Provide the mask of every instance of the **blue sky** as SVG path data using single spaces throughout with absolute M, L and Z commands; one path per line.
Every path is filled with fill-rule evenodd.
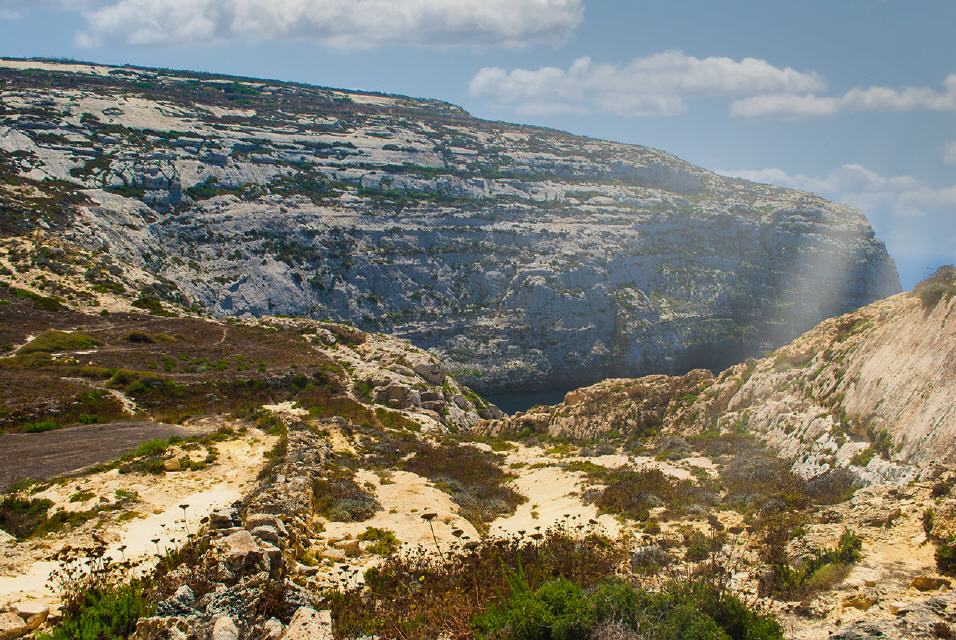
M 956 262 L 956 37 L 956 3 L 949 0 L 686 0 L 656 1 L 576 0 L 0 0 L 0 56 L 66 56 L 95 61 L 214 71 L 447 99 L 482 117 L 554 126 L 572 132 L 660 147 L 707 168 L 811 191 L 862 208 L 894 257 L 907 288 L 940 263 Z

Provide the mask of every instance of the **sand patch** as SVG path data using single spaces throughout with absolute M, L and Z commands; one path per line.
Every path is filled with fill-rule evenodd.
M 93 545 L 93 533 L 107 542 L 107 554 L 114 558 L 144 559 L 146 567 L 154 554 L 181 545 L 189 533 L 198 530 L 200 519 L 217 509 L 226 508 L 253 488 L 274 438 L 251 428 L 246 435 L 235 440 L 215 443 L 219 456 L 218 462 L 202 470 L 176 472 L 159 475 L 121 474 L 114 470 L 68 480 L 52 486 L 32 497 L 50 499 L 56 508 L 76 511 L 119 500 L 125 495 L 127 500 L 122 509 L 104 512 L 96 518 L 72 530 L 22 542 L 0 541 L 0 607 L 24 599 L 39 599 L 54 605 L 57 599 L 49 579 L 60 565 L 53 557 L 66 545 L 80 549 Z M 79 501 L 74 498 L 87 492 L 94 494 Z M 179 505 L 187 505 L 185 512 Z

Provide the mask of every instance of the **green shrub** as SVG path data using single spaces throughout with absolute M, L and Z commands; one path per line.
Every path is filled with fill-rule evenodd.
M 358 536 L 358 540 L 373 543 L 368 546 L 367 550 L 375 555 L 386 556 L 393 554 L 399 549 L 401 543 L 393 531 L 375 527 L 369 527 Z
M 375 497 L 371 495 L 356 483 L 348 469 L 334 469 L 329 476 L 316 478 L 313 482 L 313 508 L 315 512 L 333 521 L 344 522 L 360 522 L 372 517 L 382 507 Z
M 124 640 L 134 633 L 138 619 L 151 614 L 154 608 L 151 597 L 147 595 L 148 586 L 154 583 L 170 560 L 169 556 L 162 558 L 155 574 L 130 580 L 130 562 L 115 563 L 99 555 L 100 551 L 85 550 L 64 552 L 59 558 L 63 561 L 54 575 L 54 582 L 59 585 L 62 617 L 50 631 L 36 634 L 33 640 Z M 184 555 L 193 545 L 188 545 L 179 555 Z
M 935 525 L 936 517 L 935 510 L 931 508 L 924 509 L 922 516 L 922 526 L 927 539 L 931 538 L 932 536 Z
M 140 330 L 132 330 L 125 337 L 126 341 L 139 344 L 149 344 L 174 342 L 176 338 L 165 333 L 151 333 Z
M 943 574 L 952 576 L 956 575 L 956 538 L 950 538 L 946 540 L 940 540 L 936 542 L 935 559 L 938 570 Z
M 857 466 L 864 467 L 874 458 L 878 451 L 871 446 L 858 452 L 850 459 L 850 464 Z
M 52 420 L 46 420 L 37 422 L 24 424 L 21 428 L 22 431 L 28 433 L 39 433 L 61 429 L 61 425 Z
M 91 591 L 82 595 L 82 602 L 74 612 L 66 616 L 64 620 L 50 632 L 36 635 L 34 640 L 117 640 L 129 638 L 135 630 L 138 619 L 146 614 L 149 607 L 142 588 L 136 583 L 100 590 Z
M 76 526 L 93 518 L 99 513 L 98 509 L 87 511 L 72 511 L 60 510 L 50 513 L 53 503 L 46 499 L 27 499 L 14 495 L 8 495 L 0 504 L 0 528 L 20 540 L 37 537 L 69 527 Z
M 862 558 L 862 540 L 851 530 L 845 529 L 836 546 L 830 549 L 818 550 L 795 565 L 787 562 L 777 562 L 771 566 L 771 574 L 766 577 L 763 586 L 765 591 L 786 597 L 801 598 L 813 593 L 831 588 L 843 579 L 851 566 Z
M 86 334 L 79 332 L 70 332 L 55 330 L 48 330 L 40 333 L 32 340 L 18 350 L 17 355 L 23 355 L 33 353 L 47 353 L 78 350 L 91 348 L 99 344 L 97 340 Z
M 142 309 L 146 311 L 151 315 L 169 317 L 173 316 L 174 314 L 165 309 L 162 303 L 158 298 L 144 294 L 139 296 L 136 300 L 131 303 L 134 307 Z
M 0 528 L 20 540 L 29 538 L 45 519 L 49 510 L 53 505 L 52 501 L 45 499 L 26 499 L 15 496 L 7 496 L 0 504 Z
M 477 637 L 485 639 L 502 637 L 517 640 L 570 640 L 586 638 L 587 633 L 594 624 L 593 605 L 580 587 L 566 579 L 560 578 L 546 582 L 533 591 L 521 574 L 515 574 L 509 580 L 510 595 L 502 605 L 491 608 L 473 619 L 472 625 Z
M 931 311 L 942 300 L 956 295 L 956 267 L 950 265 L 940 266 L 933 275 L 914 286 L 913 292 L 920 300 L 923 306 L 927 311 Z
M 685 555 L 685 559 L 690 562 L 699 562 L 712 557 L 714 553 L 720 551 L 726 541 L 726 534 L 720 533 L 711 536 L 695 530 L 684 534 Z
M 622 515 L 634 520 L 643 521 L 650 517 L 650 509 L 659 506 L 666 506 L 671 513 L 682 514 L 693 505 L 710 505 L 717 498 L 714 494 L 690 480 L 677 480 L 670 478 L 658 469 L 637 471 L 622 469 L 609 472 L 606 477 L 607 484 L 594 500 L 595 505 L 604 512 Z
M 14 297 L 31 301 L 34 307 L 40 310 L 51 312 L 60 311 L 63 307 L 60 301 L 55 298 L 43 296 L 28 290 L 10 286 L 9 291 Z
M 781 626 L 772 617 L 752 611 L 741 601 L 718 584 L 701 579 L 668 582 L 658 593 L 645 592 L 621 581 L 602 582 L 587 591 L 563 578 L 546 582 L 533 591 L 520 573 L 509 580 L 510 593 L 505 601 L 474 617 L 473 628 L 479 639 L 512 640 L 585 640 L 592 637 L 595 629 L 612 622 L 643 637 L 667 640 L 777 640 L 783 637 Z

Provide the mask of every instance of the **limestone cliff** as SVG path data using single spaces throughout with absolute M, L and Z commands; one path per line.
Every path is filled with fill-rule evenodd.
M 764 440 L 783 455 L 794 460 L 794 470 L 805 476 L 817 476 L 837 467 L 851 468 L 863 481 L 902 480 L 934 474 L 937 465 L 952 464 L 956 430 L 956 270 L 949 266 L 918 286 L 914 292 L 894 296 L 825 322 L 764 358 L 734 366 L 715 377 L 704 370 L 677 377 L 663 376 L 610 380 L 569 393 L 561 405 L 533 409 L 481 427 L 492 432 L 531 430 L 579 440 L 598 439 L 610 433 L 634 436 L 661 431 L 684 436 L 712 430 L 746 430 Z
M 812 195 L 719 176 L 656 149 L 584 138 L 552 130 L 480 120 L 447 103 L 259 80 L 108 66 L 6 60 L 0 62 L 0 201 L 4 236 L 44 227 L 107 257 L 130 264 L 165 284 L 150 292 L 200 305 L 215 315 L 310 314 L 404 337 L 440 356 L 463 381 L 482 390 L 589 383 L 610 375 L 681 373 L 697 366 L 718 369 L 785 342 L 822 320 L 899 291 L 895 266 L 862 214 Z M 118 287 L 105 262 L 95 272 Z

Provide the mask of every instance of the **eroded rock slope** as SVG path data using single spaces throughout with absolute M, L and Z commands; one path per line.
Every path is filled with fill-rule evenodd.
M 956 426 L 956 269 L 945 267 L 910 293 L 899 294 L 823 323 L 766 357 L 737 365 L 716 376 L 702 369 L 680 376 L 652 376 L 635 379 L 612 379 L 568 393 L 563 403 L 553 407 L 540 407 L 481 426 L 492 432 L 536 432 L 579 440 L 593 440 L 613 434 L 635 437 L 660 432 L 684 436 L 713 431 L 752 432 L 794 463 L 794 470 L 804 476 L 815 477 L 837 468 L 850 468 L 864 481 L 893 480 L 899 482 L 936 473 L 936 466 L 952 464 Z
M 899 291 L 895 266 L 861 213 L 808 194 L 719 176 L 655 149 L 583 138 L 551 130 L 479 120 L 447 103 L 266 81 L 92 65 L 0 60 L 0 199 L 8 238 L 45 226 L 89 250 L 104 252 L 162 283 L 150 292 L 203 307 L 218 316 L 288 314 L 327 318 L 399 335 L 440 355 L 463 381 L 480 389 L 563 386 L 613 376 L 721 367 L 785 342 L 822 320 Z M 105 287 L 125 285 L 104 262 L 90 274 Z

